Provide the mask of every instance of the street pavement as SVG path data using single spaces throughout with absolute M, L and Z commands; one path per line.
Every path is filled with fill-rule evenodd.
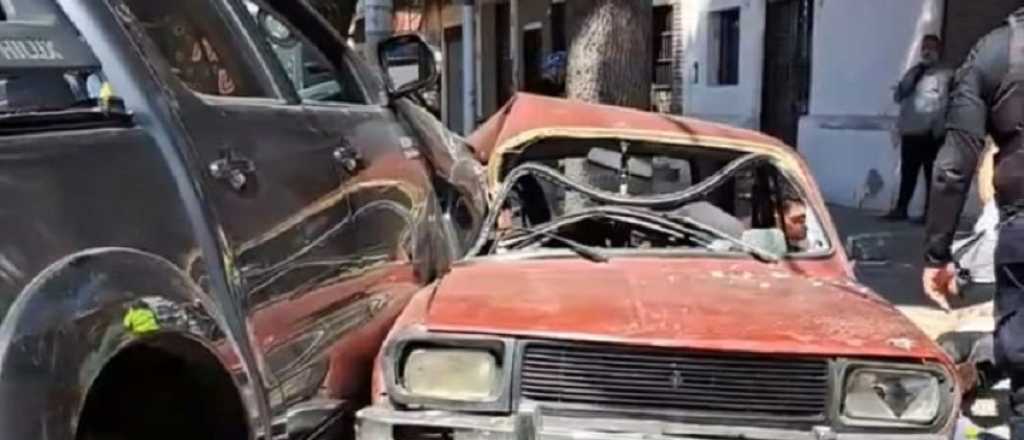
M 829 210 L 844 242 L 850 237 L 865 234 L 880 234 L 884 236 L 887 261 L 881 264 L 866 264 L 855 266 L 859 280 L 894 304 L 930 336 L 934 337 L 962 326 L 968 321 L 979 320 L 991 320 L 990 298 L 969 297 L 954 303 L 955 310 L 950 314 L 936 307 L 926 298 L 921 285 L 920 278 L 923 268 L 924 226 L 905 222 L 888 222 L 880 219 L 882 213 L 830 205 Z M 969 229 L 973 224 L 973 219 L 965 219 L 962 223 L 962 228 Z
M 892 303 L 927 334 L 933 338 L 947 332 L 962 329 L 990 328 L 992 324 L 991 298 L 967 298 L 954 305 L 955 310 L 948 313 L 932 305 L 925 296 L 920 281 L 923 265 L 924 226 L 905 222 L 888 222 L 880 219 L 882 213 L 830 205 L 829 211 L 845 243 L 849 237 L 865 234 L 880 234 L 885 237 L 884 248 L 888 262 L 875 265 L 858 265 L 856 271 L 859 280 Z M 981 428 L 985 436 L 1008 438 L 1008 430 L 1002 421 L 1007 407 L 1006 396 L 1006 383 L 1001 383 L 992 390 L 981 394 L 968 410 L 971 421 Z M 971 229 L 974 219 L 965 219 L 961 223 L 963 229 Z

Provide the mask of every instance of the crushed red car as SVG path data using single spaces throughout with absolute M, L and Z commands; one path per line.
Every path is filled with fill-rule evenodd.
M 955 367 L 940 348 L 883 298 L 858 283 L 810 172 L 794 150 L 764 135 L 691 119 L 520 94 L 468 139 L 487 166 L 492 208 L 481 235 L 465 259 L 433 286 L 418 293 L 398 320 L 378 358 L 373 405 L 359 413 L 360 439 L 666 439 L 670 438 L 825 439 L 849 438 L 926 439 L 950 438 L 964 386 Z

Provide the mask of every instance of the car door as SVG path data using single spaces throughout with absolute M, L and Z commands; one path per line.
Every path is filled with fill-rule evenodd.
M 329 345 L 330 369 L 324 383 L 326 393 L 336 396 L 349 396 L 364 393 L 374 357 L 394 318 L 414 292 L 433 279 L 448 257 L 443 232 L 437 227 L 438 207 L 429 170 L 415 138 L 408 133 L 405 125 L 386 106 L 366 101 L 364 91 L 376 79 L 367 75 L 370 69 L 327 29 L 323 22 L 299 2 L 264 2 L 260 0 L 238 0 L 252 12 L 273 59 L 285 74 L 315 128 L 338 147 L 333 153 L 346 173 L 345 194 L 351 208 L 343 242 L 336 243 L 351 259 L 349 269 L 336 283 L 322 285 L 321 291 L 343 290 L 354 295 L 354 305 L 365 301 L 372 312 L 361 316 L 366 321 L 325 320 L 323 343 Z
M 244 4 L 217 0 L 182 0 L 175 2 L 124 0 L 129 24 L 166 86 L 180 121 L 192 137 L 194 162 L 232 252 L 231 258 L 246 288 L 246 298 L 240 298 L 264 363 L 264 377 L 278 411 L 319 391 L 331 365 L 327 352 L 339 338 L 364 326 L 381 308 L 381 302 L 364 294 L 367 288 L 351 275 L 370 262 L 347 237 L 354 232 L 349 194 L 356 168 L 346 143 L 322 130 L 304 107 L 277 58 L 270 53 L 256 28 L 255 13 Z M 357 84 L 345 84 L 345 99 L 367 102 Z M 333 72 L 311 68 L 313 76 L 333 78 Z

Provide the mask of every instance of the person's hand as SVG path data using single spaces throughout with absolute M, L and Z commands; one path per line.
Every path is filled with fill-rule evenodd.
M 943 267 L 926 267 L 923 272 L 922 277 L 923 288 L 928 298 L 945 311 L 950 311 L 949 298 L 959 295 L 955 274 L 955 270 L 954 265 L 950 264 Z

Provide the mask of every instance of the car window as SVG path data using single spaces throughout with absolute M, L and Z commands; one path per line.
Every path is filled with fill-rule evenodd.
M 248 61 L 252 59 L 246 45 L 242 44 L 215 2 L 210 0 L 180 0 L 174 1 L 122 0 L 134 16 L 135 21 L 153 42 L 170 65 L 173 72 L 187 87 L 196 92 L 209 95 L 239 97 L 272 97 L 261 78 L 259 70 Z
M 286 75 L 300 99 L 304 102 L 337 103 L 365 103 L 366 100 L 352 71 L 344 61 L 333 66 L 328 57 L 304 37 L 299 29 L 258 3 L 248 0 L 244 0 L 244 4 L 260 35 L 274 54 L 271 61 L 278 64 Z

